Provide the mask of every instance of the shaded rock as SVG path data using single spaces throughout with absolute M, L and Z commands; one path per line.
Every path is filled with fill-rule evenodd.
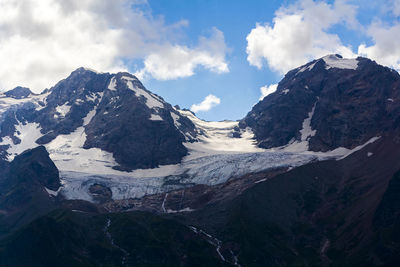
M 89 187 L 89 192 L 95 201 L 101 203 L 106 202 L 112 199 L 112 193 L 111 189 L 103 185 L 99 184 L 94 184 Z
M 27 97 L 32 94 L 32 93 L 29 88 L 21 87 L 17 87 L 4 93 L 7 97 L 11 97 L 17 99 L 22 99 Z

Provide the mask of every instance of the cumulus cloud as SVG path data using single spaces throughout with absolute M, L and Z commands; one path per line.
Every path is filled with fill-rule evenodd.
M 214 27 L 211 38 L 201 37 L 198 46 L 193 48 L 180 45 L 160 47 L 157 52 L 152 53 L 146 57 L 144 63 L 145 67 L 137 73 L 137 76 L 143 78 L 149 75 L 160 80 L 166 80 L 192 76 L 197 66 L 201 66 L 214 72 L 220 73 L 224 73 L 229 71 L 227 63 L 225 61 L 225 55 L 227 48 L 225 44 L 223 33 Z
M 73 70 L 81 66 L 89 67 L 101 71 L 113 71 L 127 70 L 126 62 L 138 60 L 145 60 L 146 71 L 156 78 L 165 78 L 169 74 L 161 74 L 165 66 L 155 65 L 154 60 L 158 58 L 168 58 L 177 53 L 182 53 L 191 64 L 182 65 L 178 64 L 167 64 L 168 71 L 175 73 L 176 77 L 193 75 L 195 67 L 201 65 L 213 72 L 223 72 L 228 70 L 225 60 L 225 46 L 222 33 L 218 31 L 209 38 L 200 39 L 198 46 L 190 48 L 180 43 L 182 31 L 189 23 L 183 20 L 173 24 L 166 24 L 161 17 L 153 17 L 145 0 L 121 0 L 107 1 L 85 0 L 27 0 L 23 1 L 13 0 L 0 0 L 0 7 L 1 12 L 0 21 L 0 57 L 3 62 L 0 66 L 0 89 L 10 89 L 18 85 L 27 86 L 38 92 L 52 85 L 67 75 Z M 213 46 L 215 50 L 207 51 L 203 44 Z
M 386 26 L 379 22 L 374 22 L 368 29 L 368 34 L 373 40 L 374 44 L 370 46 L 363 44 L 359 46 L 358 51 L 359 54 L 375 60 L 379 63 L 385 65 L 389 66 L 395 69 L 400 70 L 400 39 L 395 37 L 400 36 L 400 24 L 396 23 L 392 26 Z
M 278 84 L 272 84 L 268 86 L 264 86 L 260 88 L 261 96 L 259 100 L 261 100 L 268 95 L 274 93 L 277 89 Z
M 220 98 L 217 97 L 211 94 L 205 97 L 205 98 L 201 103 L 197 104 L 193 104 L 190 109 L 192 110 L 190 111 L 196 112 L 194 113 L 201 111 L 208 111 L 219 104 L 221 103 Z
M 358 27 L 358 23 L 356 19 L 356 7 L 348 3 L 344 0 L 336 0 L 333 4 L 329 4 L 323 1 L 316 2 L 312 0 L 301 0 L 287 7 L 280 8 L 275 14 L 272 25 L 267 23 L 263 24 L 257 24 L 255 28 L 251 30 L 247 37 L 247 59 L 251 65 L 261 68 L 266 62 L 271 69 L 280 73 L 285 73 L 291 69 L 299 66 L 315 58 L 321 57 L 327 54 L 338 53 L 346 57 L 353 57 L 354 55 L 350 47 L 343 45 L 338 35 L 328 32 L 334 25 L 343 24 L 349 27 L 354 28 Z

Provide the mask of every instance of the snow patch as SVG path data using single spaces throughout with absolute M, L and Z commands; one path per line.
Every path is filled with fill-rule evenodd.
M 56 138 L 46 145 L 45 145 L 50 155 L 50 157 L 60 171 L 72 171 L 79 170 L 83 172 L 98 172 L 106 174 L 109 173 L 114 173 L 112 167 L 117 165 L 113 157 L 112 153 L 107 152 L 97 148 L 84 149 L 83 146 L 86 140 L 85 126 L 90 123 L 91 119 L 96 115 L 96 107 L 91 111 L 90 111 L 84 119 L 83 125 L 70 134 L 57 136 Z
M 98 98 L 102 98 L 102 96 L 104 93 L 105 92 L 95 93 L 91 92 L 90 94 L 86 96 L 86 101 L 95 102 Z
M 356 59 L 346 59 L 339 57 L 336 55 L 329 55 L 322 58 L 324 61 L 326 65 L 326 69 L 336 68 L 343 69 L 351 69 L 356 70 L 358 66 L 359 61 Z
M 178 210 L 167 209 L 166 213 L 179 213 L 188 212 L 192 212 L 196 210 L 189 208 L 191 207 L 188 207 Z
M 162 117 L 156 114 L 151 114 L 150 120 L 155 121 L 162 121 L 163 120 Z
M 288 93 L 289 93 L 290 90 L 288 89 L 284 89 L 283 91 L 282 89 L 282 93 L 286 95 Z
M 297 73 L 298 74 L 303 72 L 307 70 L 310 71 L 308 70 L 312 70 L 317 62 L 317 61 L 311 64 L 312 65 L 302 67 Z
M 71 106 L 67 104 L 69 103 L 64 103 L 63 105 L 59 106 L 56 107 L 56 111 L 59 115 L 59 117 L 64 117 L 70 112 Z
M 368 140 L 367 142 L 352 149 L 340 148 L 334 149 L 336 150 L 331 151 L 331 153 L 334 153 L 335 151 L 340 152 L 344 155 L 336 159 L 339 160 L 343 159 L 352 154 L 362 149 L 368 145 L 372 143 L 373 143 L 381 138 L 379 135 L 378 137 L 374 137 Z
M 302 126 L 302 130 L 300 130 L 301 136 L 301 141 L 305 141 L 309 140 L 310 137 L 315 136 L 316 132 L 316 130 L 312 130 L 311 123 L 312 118 L 314 114 L 316 106 L 316 103 L 315 103 L 312 108 L 312 109 L 308 115 L 308 116 L 303 122 Z
M 302 128 L 300 131 L 301 137 L 300 141 L 297 141 L 293 139 L 290 141 L 288 145 L 284 146 L 284 151 L 291 152 L 301 152 L 308 151 L 309 149 L 309 139 L 314 136 L 315 136 L 316 132 L 316 130 L 312 130 L 311 123 L 312 118 L 314 114 L 316 103 L 315 103 L 307 118 L 303 121 Z
M 16 130 L 16 135 L 14 136 L 18 138 L 22 141 L 18 144 L 14 144 L 12 140 L 9 136 L 3 138 L 3 140 L 0 145 L 9 145 L 9 148 L 7 150 L 8 155 L 7 160 L 12 161 L 14 157 L 20 154 L 26 150 L 34 148 L 38 146 L 36 140 L 42 137 L 41 128 L 38 123 L 28 123 L 22 124 L 24 123 L 19 122 L 19 124 L 15 126 Z
M 81 99 L 76 99 L 75 103 L 78 105 L 80 105 L 84 103 L 85 101 Z
M 56 197 L 60 191 L 61 189 L 61 187 L 56 191 L 49 189 L 46 187 L 45 188 L 46 191 L 49 195 L 50 196 Z
M 116 88 L 117 82 L 115 77 L 114 75 L 110 81 L 109 86 L 108 84 L 108 89 L 112 91 L 116 91 L 117 90 Z
M 372 152 L 368 152 L 367 155 L 369 157 L 370 157 L 374 154 Z
M 139 97 L 142 96 L 144 97 L 146 101 L 146 105 L 151 109 L 156 108 L 164 108 L 164 104 L 155 96 L 153 94 L 149 93 L 143 89 L 138 87 L 135 87 L 132 81 L 135 80 L 127 76 L 126 78 L 124 75 L 123 79 L 125 79 L 127 83 L 128 88 L 136 93 L 134 94 Z
M 178 129 L 180 128 L 181 124 L 178 120 L 181 118 L 176 114 L 174 112 L 170 112 L 170 114 L 173 119 L 175 127 Z

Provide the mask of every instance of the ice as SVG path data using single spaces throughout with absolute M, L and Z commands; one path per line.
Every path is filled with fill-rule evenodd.
M 164 193 L 174 190 L 186 188 L 195 184 L 216 185 L 247 174 L 279 168 L 285 168 L 289 170 L 316 160 L 334 159 L 339 160 L 359 150 L 380 138 L 378 137 L 372 138 L 364 144 L 353 149 L 340 148 L 327 152 L 315 152 L 306 150 L 307 146 L 303 146 L 303 150 L 299 149 L 292 151 L 287 146 L 266 150 L 256 147 L 252 133 L 248 131 L 242 131 L 242 138 L 235 138 L 231 135 L 237 123 L 232 121 L 214 122 L 208 122 L 198 119 L 190 111 L 179 111 L 182 116 L 186 116 L 194 122 L 199 132 L 199 142 L 185 143 L 189 150 L 189 155 L 183 158 L 181 164 L 165 165 L 151 169 L 141 169 L 130 172 L 120 172 L 104 166 L 104 162 L 95 168 L 82 169 L 78 173 L 76 165 L 68 170 L 61 168 L 60 174 L 63 185 L 62 194 L 70 199 L 81 199 L 93 201 L 88 191 L 91 184 L 98 183 L 111 188 L 113 199 L 139 198 L 149 194 Z M 303 124 L 302 145 L 314 132 L 309 125 L 313 114 L 312 110 Z
M 150 194 L 160 193 L 183 188 L 197 184 L 215 185 L 245 174 L 280 167 L 298 166 L 314 160 L 316 157 L 312 155 L 297 155 L 293 153 L 277 153 L 265 152 L 263 153 L 227 154 L 213 155 L 186 161 L 181 164 L 173 165 L 175 168 L 166 168 L 162 167 L 149 170 L 139 170 L 129 173 L 120 172 L 117 174 L 93 174 L 80 172 L 62 171 L 60 173 L 63 184 L 62 192 L 67 198 L 91 200 L 88 190 L 91 184 L 98 183 L 107 186 L 112 190 L 113 195 L 113 199 L 122 199 L 140 197 Z M 147 175 L 140 175 L 146 171 Z
M 184 144 L 189 150 L 190 155 L 187 158 L 192 159 L 206 155 L 219 154 L 244 153 L 249 152 L 261 152 L 265 150 L 257 147 L 254 139 L 254 135 L 249 128 L 241 131 L 241 137 L 237 138 L 233 137 L 233 133 L 238 126 L 238 121 L 231 121 L 209 122 L 198 119 L 194 114 L 189 111 L 180 110 L 181 115 L 185 116 L 191 120 L 195 125 L 199 132 L 198 138 L 200 142 L 188 143 Z
M 359 63 L 357 59 L 346 59 L 339 57 L 336 55 L 329 55 L 322 58 L 324 61 L 326 65 L 326 69 L 336 68 L 343 69 L 351 69 L 356 70 L 358 66 L 358 62 Z
M 180 111 L 182 116 L 186 116 L 193 121 L 201 133 L 198 142 L 184 144 L 189 148 L 189 155 L 183 158 L 180 164 L 159 166 L 159 168 L 134 170 L 133 172 L 120 172 L 112 169 L 94 168 L 78 172 L 72 171 L 76 166 L 67 170 L 64 165 L 61 169 L 61 178 L 64 184 L 62 192 L 67 198 L 75 198 L 91 200 L 88 190 L 91 184 L 98 183 L 107 186 L 112 190 L 113 199 L 122 199 L 140 197 L 150 194 L 161 193 L 183 188 L 197 184 L 216 185 L 246 174 L 276 168 L 287 168 L 301 165 L 316 159 L 315 155 L 299 154 L 287 152 L 269 152 L 257 147 L 253 138 L 253 134 L 248 130 L 242 132 L 242 138 L 234 138 L 231 133 L 239 123 L 230 121 L 216 122 L 208 122 L 198 119 L 190 111 Z

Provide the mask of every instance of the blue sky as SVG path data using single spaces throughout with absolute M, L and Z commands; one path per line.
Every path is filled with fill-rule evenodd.
M 266 1 L 254 0 L 245 2 L 236 0 L 232 1 L 192 0 L 194 1 L 174 0 L 166 1 L 150 0 L 149 4 L 154 16 L 163 16 L 167 23 L 173 23 L 183 19 L 188 20 L 189 24 L 185 31 L 189 43 L 199 36 L 207 33 L 210 28 L 216 27 L 224 33 L 226 43 L 230 50 L 227 56 L 230 72 L 221 74 L 213 73 L 199 67 L 194 76 L 166 81 L 161 81 L 154 79 L 144 80 L 145 85 L 151 90 L 159 94 L 171 103 L 178 104 L 182 107 L 189 108 L 192 104 L 201 102 L 206 95 L 211 94 L 221 98 L 221 103 L 209 111 L 197 112 L 198 117 L 208 120 L 216 120 L 229 119 L 234 120 L 242 118 L 260 98 L 260 87 L 279 82 L 283 75 L 266 67 L 260 69 L 248 64 L 246 49 L 247 44 L 246 37 L 257 23 L 272 23 L 275 12 L 282 6 L 287 6 L 297 1 Z M 379 19 L 391 24 L 398 19 L 387 12 L 379 10 L 380 1 L 353 1 L 352 3 L 358 7 L 357 20 L 363 25 L 369 25 L 373 21 Z M 361 43 L 372 44 L 372 39 L 357 29 L 348 29 L 344 24 L 337 24 L 330 28 L 329 31 L 340 36 L 342 43 L 353 47 L 353 52 L 357 54 L 357 48 Z M 331 5 L 335 1 L 327 1 Z
M 259 88 L 267 83 L 274 83 L 280 80 L 281 75 L 265 69 L 260 70 L 249 65 L 246 59 L 246 36 L 257 22 L 261 22 L 273 17 L 275 10 L 279 8 L 283 1 L 260 1 L 254 0 L 245 2 L 236 0 L 232 1 L 222 0 L 223 1 L 202 0 L 186 1 L 182 0 L 162 1 L 148 1 L 155 15 L 163 16 L 169 24 L 182 19 L 188 20 L 189 24 L 186 31 L 188 40 L 195 40 L 201 35 L 206 34 L 209 29 L 216 27 L 224 33 L 226 43 L 230 50 L 227 56 L 230 72 L 221 74 L 212 73 L 199 66 L 195 76 L 167 81 L 158 81 L 154 79 L 144 80 L 145 85 L 151 90 L 159 94 L 171 103 L 178 104 L 182 107 L 190 108 L 193 103 L 200 103 L 209 93 L 221 98 L 221 104 L 210 110 L 196 113 L 202 118 L 209 120 L 219 120 L 228 119 L 235 120 L 244 117 L 258 100 L 260 96 Z
M 250 0 L 246 1 L 226 0 L 57 0 L 0 0 L 0 56 L 6 64 L 0 64 L 0 90 L 7 90 L 19 85 L 26 86 L 37 92 L 50 87 L 77 68 L 83 66 L 102 72 L 128 71 L 137 75 L 148 89 L 158 94 L 172 104 L 185 108 L 192 108 L 200 118 L 208 120 L 241 119 L 263 95 L 277 84 L 287 71 L 327 54 L 338 53 L 346 57 L 366 56 L 394 69 L 400 70 L 400 37 L 400 0 Z

